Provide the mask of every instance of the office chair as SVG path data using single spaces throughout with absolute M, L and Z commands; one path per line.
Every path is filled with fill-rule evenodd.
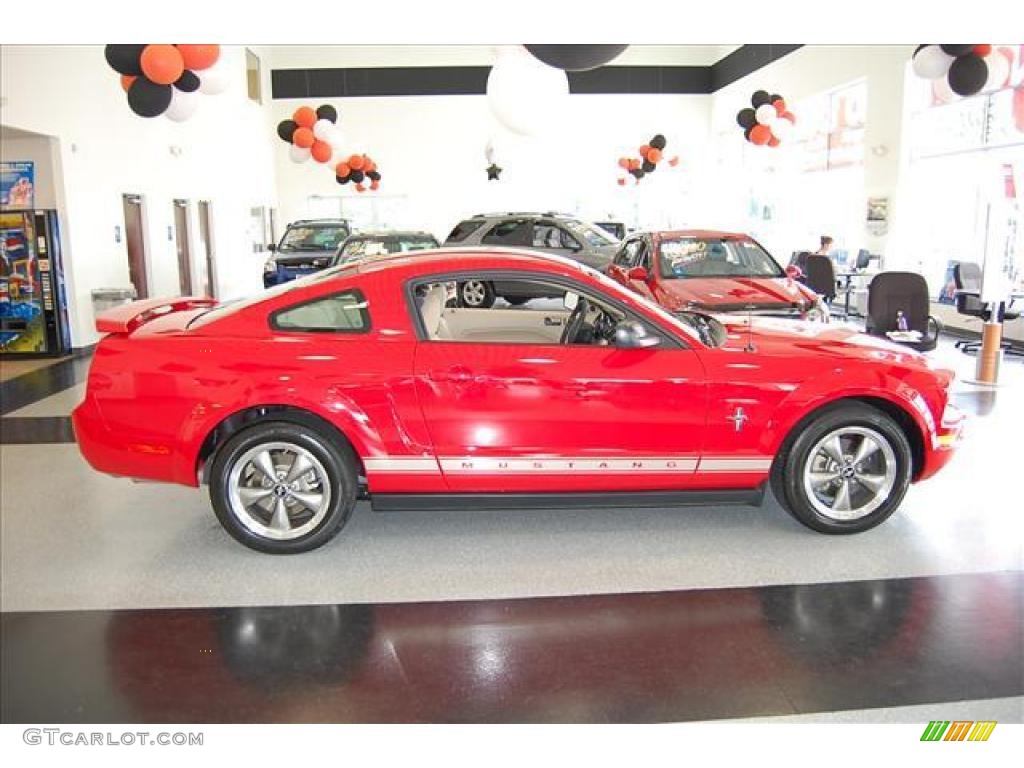
M 870 266 L 871 256 L 870 252 L 865 249 L 861 249 L 858 253 L 856 260 L 855 267 L 857 271 L 865 270 Z
M 868 312 L 866 320 L 866 333 L 887 338 L 887 332 L 898 330 L 897 313 L 901 311 L 907 322 L 908 330 L 918 331 L 923 337 L 917 342 L 896 342 L 923 352 L 936 348 L 942 325 L 938 319 L 929 315 L 929 300 L 927 283 L 920 274 L 909 272 L 885 272 L 874 276 L 868 287 Z
M 804 284 L 823 297 L 826 303 L 830 303 L 836 296 L 836 281 L 834 263 L 828 256 L 809 254 L 806 258 L 804 271 L 805 275 Z
M 954 265 L 953 277 L 956 290 L 956 309 L 959 314 L 978 318 L 987 323 L 991 316 L 991 311 L 988 306 L 980 300 L 981 282 L 981 270 L 978 264 L 971 262 L 961 262 Z M 955 347 L 968 354 L 980 351 L 982 344 L 981 340 L 966 339 L 955 342 Z M 1018 318 L 1021 313 L 1017 310 L 1009 310 L 1004 303 L 999 321 L 1002 322 Z M 1003 341 L 1000 348 L 1009 355 L 1020 355 L 1024 353 L 1015 349 L 1008 341 Z

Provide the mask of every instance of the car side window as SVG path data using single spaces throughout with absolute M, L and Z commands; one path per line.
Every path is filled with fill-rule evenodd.
M 577 238 L 563 228 L 559 227 L 557 229 L 559 235 L 561 246 L 561 248 L 572 250 L 581 250 L 582 246 Z
M 614 263 L 623 269 L 629 269 L 634 265 L 640 241 L 635 239 L 626 242 L 620 249 L 615 258 Z
M 278 310 L 271 315 L 270 324 L 276 330 L 306 332 L 365 333 L 370 329 L 370 319 L 366 299 L 360 291 L 354 289 L 305 302 Z
M 448 236 L 446 242 L 452 243 L 463 241 L 473 232 L 480 228 L 483 224 L 482 220 L 469 219 L 461 222 L 455 226 Z
M 481 242 L 485 244 L 504 245 L 517 245 L 522 246 L 531 244 L 532 238 L 532 226 L 530 222 L 516 219 L 504 221 L 496 225 L 481 238 Z
M 635 257 L 633 266 L 637 266 L 645 268 L 649 273 L 651 269 L 651 254 L 650 249 L 647 244 L 642 238 L 637 241 L 638 244 L 636 257 Z

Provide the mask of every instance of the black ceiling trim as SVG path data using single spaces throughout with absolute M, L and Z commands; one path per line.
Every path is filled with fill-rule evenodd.
M 402 96 L 485 95 L 489 66 L 452 66 L 448 67 L 400 67 L 277 69 L 271 71 L 272 99 Z M 570 92 L 577 94 L 686 94 L 708 95 L 801 47 L 801 45 L 744 45 L 711 66 L 604 66 L 590 71 L 568 73 Z

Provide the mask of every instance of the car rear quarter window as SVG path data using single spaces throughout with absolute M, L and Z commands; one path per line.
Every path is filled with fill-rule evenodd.
M 354 288 L 346 291 L 308 301 L 278 310 L 271 315 L 270 322 L 272 329 L 283 331 L 329 333 L 366 333 L 370 328 L 370 320 L 367 301 L 362 293 Z
M 483 225 L 483 220 L 474 220 L 465 220 L 456 225 L 448 236 L 446 242 L 450 243 L 459 242 L 463 240 Z

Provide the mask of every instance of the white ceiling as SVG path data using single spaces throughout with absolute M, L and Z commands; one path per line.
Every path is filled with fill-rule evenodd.
M 265 65 L 272 69 L 437 66 L 490 66 L 494 61 L 499 47 L 488 45 L 398 45 L 300 46 L 281 45 L 263 47 L 261 51 L 266 59 Z M 632 45 L 612 63 L 616 65 L 630 65 L 701 66 L 713 64 L 736 49 L 739 45 Z

